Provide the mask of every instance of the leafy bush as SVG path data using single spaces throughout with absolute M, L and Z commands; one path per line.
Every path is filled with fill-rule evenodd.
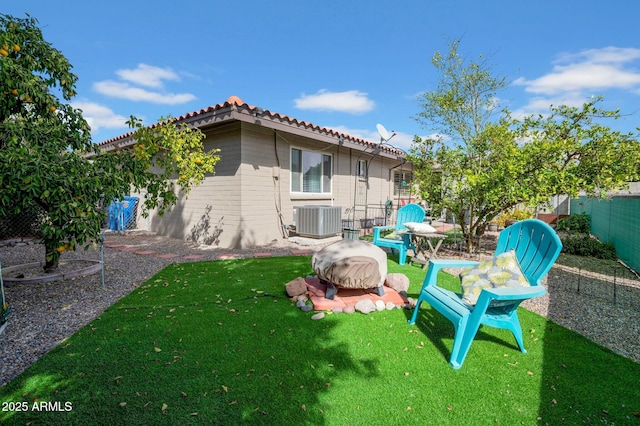
M 443 242 L 445 244 L 458 244 L 464 241 L 464 236 L 462 230 L 458 228 L 454 228 L 445 232 L 446 237 Z
M 576 214 L 565 217 L 559 220 L 556 227 L 557 231 L 565 231 L 569 233 L 576 234 L 590 234 L 590 217 L 585 213 L 579 213 L 581 214 Z
M 518 207 L 517 208 L 504 212 L 494 219 L 493 222 L 497 223 L 499 227 L 505 228 L 508 221 L 518 221 L 532 218 L 534 217 L 534 213 L 531 209 Z
M 562 253 L 569 254 L 611 260 L 617 260 L 616 251 L 614 245 L 610 243 L 602 243 L 597 239 L 587 234 L 582 234 L 580 235 L 570 235 L 562 239 L 563 245 Z

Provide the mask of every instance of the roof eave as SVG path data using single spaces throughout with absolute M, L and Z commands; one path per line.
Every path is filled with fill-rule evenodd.
M 227 102 L 186 114 L 175 119 L 176 123 L 184 123 L 191 127 L 198 128 L 204 128 L 220 123 L 235 120 L 265 127 L 320 141 L 329 144 L 361 151 L 371 150 L 372 154 L 378 148 L 377 155 L 390 158 L 401 158 L 406 157 L 402 151 L 388 147 L 383 146 L 324 127 L 315 125 L 255 107 L 230 99 Z M 119 137 L 99 143 L 100 147 L 106 151 L 126 148 L 135 144 L 132 131 Z

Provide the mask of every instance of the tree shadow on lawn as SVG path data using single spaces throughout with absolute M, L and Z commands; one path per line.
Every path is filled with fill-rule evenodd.
M 634 334 L 626 332 L 618 333 L 617 328 L 628 330 L 637 326 L 637 309 L 631 305 L 616 306 L 609 292 L 614 292 L 613 277 L 593 278 L 581 277 L 582 287 L 579 294 L 574 287 L 580 280 L 579 274 L 554 267 L 549 276 L 549 318 L 557 318 L 560 323 L 568 316 L 570 320 L 567 324 L 580 332 L 574 332 L 552 321 L 531 313 L 526 317 L 532 319 L 529 326 L 544 330 L 542 341 L 543 361 L 540 406 L 540 418 L 542 423 L 553 424 L 563 423 L 606 424 L 629 424 L 640 425 L 640 364 L 614 352 L 585 336 L 591 335 L 617 343 L 618 347 L 633 351 L 640 335 L 629 338 L 635 342 L 624 341 Z
M 421 333 L 425 335 L 441 354 L 444 362 L 449 363 L 455 330 L 453 324 L 438 312 L 430 307 L 428 303 L 423 302 L 421 307 L 415 324 Z M 474 341 L 490 342 L 496 345 L 501 345 L 506 350 L 513 350 L 520 351 L 514 338 L 508 339 L 511 334 L 502 337 L 502 333 L 497 334 L 489 331 L 488 327 L 481 327 L 476 336 Z M 407 320 L 410 319 L 413 311 L 409 309 L 406 313 Z
M 519 308 L 518 312 L 523 330 L 524 343 L 528 353 L 521 353 L 510 331 L 481 326 L 462 367 L 457 373 L 461 382 L 470 374 L 491 377 L 493 391 L 505 386 L 513 396 L 520 394 L 521 399 L 526 399 L 525 393 L 529 395 L 529 404 L 537 404 L 537 418 L 529 420 L 543 424 L 640 424 L 640 389 L 637 385 L 640 375 L 640 365 L 597 344 L 582 335 L 567 329 L 535 313 Z M 422 303 L 415 325 L 443 357 L 436 362 L 448 363 L 453 342 L 454 330 L 453 324 L 426 303 Z M 568 302 L 566 298 L 555 300 L 550 297 L 550 312 L 562 309 L 556 304 Z M 473 407 L 475 395 L 468 395 L 469 404 Z M 487 394 L 485 403 L 490 404 L 491 397 Z M 412 311 L 406 311 L 407 320 L 411 317 Z M 574 309 L 580 309 L 581 304 L 576 304 Z M 536 388 L 536 392 L 530 392 L 532 386 Z M 420 289 L 413 284 L 412 289 Z M 417 298 L 417 293 L 409 295 Z M 475 403 L 483 403 L 480 398 Z M 566 307 L 561 310 L 566 313 Z
M 293 305 L 283 292 L 285 282 L 310 272 L 310 258 L 300 257 L 208 262 L 171 265 L 110 308 L 102 315 L 49 353 L 0 391 L 0 400 L 31 404 L 36 401 L 70 402 L 73 410 L 59 412 L 13 411 L 0 413 L 0 421 L 25 424 L 29 422 L 79 424 L 206 424 L 323 424 L 326 420 L 324 413 L 331 409 L 331 402 L 322 395 L 348 385 L 349 377 L 377 377 L 376 359 L 372 357 L 355 357 L 349 342 L 341 338 L 335 317 L 315 322 Z

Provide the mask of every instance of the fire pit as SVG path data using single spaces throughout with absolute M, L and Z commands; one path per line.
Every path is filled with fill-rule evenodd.
M 387 257 L 385 252 L 380 248 L 365 241 L 345 239 L 330 245 L 315 253 L 312 259 L 312 267 L 315 273 L 322 282 L 327 284 L 326 299 L 333 299 L 337 291 L 336 287 L 350 289 L 375 289 L 379 297 L 385 293 L 383 287 L 387 273 Z

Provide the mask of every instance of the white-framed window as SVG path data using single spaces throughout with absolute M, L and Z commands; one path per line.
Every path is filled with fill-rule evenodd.
M 291 148 L 291 193 L 307 193 L 326 194 L 331 193 L 332 167 L 332 156 L 328 154 L 295 148 Z
M 401 197 L 406 197 L 411 195 L 412 184 L 413 180 L 413 172 L 405 170 L 404 171 L 396 170 L 394 172 L 394 195 Z
M 356 168 L 356 172 L 357 176 L 363 178 L 367 178 L 367 161 L 365 160 L 358 160 L 358 162 Z

